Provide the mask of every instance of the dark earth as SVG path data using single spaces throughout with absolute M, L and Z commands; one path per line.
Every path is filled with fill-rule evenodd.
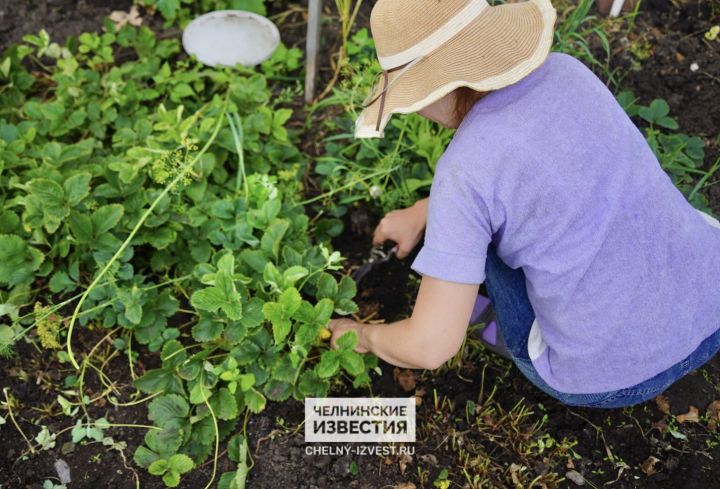
M 510 363 L 487 353 L 470 338 L 461 355 L 437 372 L 401 371 L 381 362 L 383 375 L 373 380 L 373 395 L 418 397 L 418 439 L 413 456 L 306 456 L 303 435 L 303 405 L 296 401 L 270 404 L 264 413 L 250 417 L 247 428 L 253 465 L 247 487 L 264 489 L 395 488 L 431 487 L 443 469 L 448 469 L 452 487 L 585 487 L 702 489 L 720 487 L 720 436 L 716 401 L 720 399 L 720 356 L 675 384 L 658 400 L 623 410 L 591 410 L 564 407 L 532 386 Z M 621 31 L 612 35 L 613 67 L 629 69 L 638 57 L 622 47 L 634 42 L 643 45 L 647 51 L 638 71 L 629 71 L 619 85 L 633 91 L 645 105 L 658 96 L 667 100 L 683 132 L 707 139 L 707 168 L 719 157 L 720 41 L 707 42 L 702 35 L 720 20 L 720 5 L 707 1 L 662 1 L 645 1 L 628 42 Z M 143 439 L 143 428 L 113 428 L 106 433 L 127 446 L 118 450 L 95 443 L 71 445 L 69 431 L 58 437 L 55 448 L 38 454 L 26 454 L 27 445 L 3 408 L 7 423 L 0 428 L 0 489 L 41 488 L 44 480 L 58 480 L 53 463 L 62 458 L 71 468 L 72 488 L 163 488 L 161 480 L 136 467 L 131 456 Z M 24 434 L 32 439 L 44 424 L 54 433 L 73 425 L 56 403 L 59 386 L 73 368 L 50 360 L 53 356 L 24 343 L 15 359 L 0 361 L 0 387 L 19 402 L 13 413 Z M 44 27 L 55 41 L 100 27 L 103 15 L 129 7 L 129 1 L 73 0 L 13 2 L 0 0 L 0 49 Z M 409 315 L 417 282 L 409 268 L 412 259 L 394 260 L 377 268 L 361 283 L 358 298 L 361 319 L 392 321 Z M 348 259 L 347 273 L 364 261 L 371 244 L 368 233 L 355 233 L 348 218 L 345 234 L 333 243 Z M 146 405 L 119 408 L 94 404 L 89 414 L 120 424 L 147 424 Z M 106 374 L 117 383 L 122 403 L 130 401 L 133 391 L 127 361 L 116 357 L 106 365 Z M 203 488 L 213 475 L 212 460 L 183 478 L 180 488 Z M 105 332 L 84 330 L 79 337 L 87 352 Z M 720 185 L 712 185 L 706 193 L 716 214 L 720 209 Z M 94 375 L 88 375 L 87 395 L 99 395 L 102 386 Z M 152 366 L 153 355 L 142 351 L 136 374 Z M 217 474 L 235 469 L 223 451 L 218 461 Z M 374 224 L 378 218 L 358 207 L 351 216 Z M 340 389 L 334 395 L 363 395 L 367 393 Z M 109 355 L 115 348 L 105 342 L 98 353 Z M 691 63 L 698 63 L 698 71 L 690 71 Z

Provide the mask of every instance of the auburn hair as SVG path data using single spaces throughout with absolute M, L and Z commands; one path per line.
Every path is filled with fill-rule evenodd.
M 480 92 L 468 87 L 460 87 L 455 90 L 455 103 L 454 114 L 457 121 L 460 122 L 463 120 L 474 104 L 487 94 L 487 92 Z

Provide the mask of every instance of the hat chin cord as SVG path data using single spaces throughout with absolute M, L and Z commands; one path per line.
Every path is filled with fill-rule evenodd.
M 376 131 L 379 133 L 386 100 L 386 95 L 395 83 L 400 79 L 402 75 L 415 65 L 425 57 L 421 56 L 405 64 L 397 67 L 385 70 L 382 71 L 383 79 L 383 88 L 381 92 L 371 100 L 362 106 L 364 109 L 370 106 L 380 99 L 379 111 L 376 126 Z M 399 70 L 400 72 L 393 81 L 389 83 L 389 74 Z

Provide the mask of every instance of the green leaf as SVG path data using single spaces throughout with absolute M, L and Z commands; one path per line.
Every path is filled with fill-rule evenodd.
M 346 315 L 356 313 L 358 310 L 358 306 L 352 300 L 340 299 L 335 305 L 335 312 L 341 315 Z
M 166 20 L 174 20 L 176 17 L 180 7 L 180 0 L 157 0 L 156 3 L 158 9 Z
M 291 323 L 288 316 L 285 313 L 281 304 L 272 302 L 264 303 L 263 310 L 264 317 L 271 322 L 273 327 L 273 336 L 276 344 L 282 343 L 290 332 L 291 330 Z
M 169 394 L 153 399 L 148 406 L 148 418 L 156 423 L 156 425 L 161 426 L 175 418 L 186 418 L 189 413 L 189 405 L 185 398 L 179 395 L 173 394 Z
M 656 124 L 660 126 L 668 129 L 675 130 L 679 128 L 679 125 L 676 120 L 670 117 L 662 117 L 656 120 Z
M 649 108 L 653 115 L 655 119 L 669 115 L 670 109 L 668 103 L 662 99 L 654 99 L 651 103 Z
M 90 189 L 89 185 L 92 175 L 86 171 L 75 175 L 67 179 L 64 184 L 64 188 L 67 200 L 70 206 L 73 207 L 80 203 L 89 193 Z
M 240 365 L 248 365 L 255 361 L 261 352 L 261 348 L 257 344 L 252 341 L 247 340 L 240 343 L 240 345 L 233 349 L 231 353 Z
M 315 342 L 318 335 L 322 327 L 319 323 L 312 322 L 301 324 L 297 329 L 295 337 L 295 342 L 298 344 L 307 346 L 311 345 Z
M 142 467 L 147 469 L 151 464 L 159 459 L 159 455 L 145 447 L 141 445 L 136 450 L 133 457 L 136 464 Z
M 28 246 L 24 240 L 18 236 L 14 235 L 0 235 L 0 284 L 6 284 L 12 286 L 32 280 L 34 272 L 38 269 L 45 258 L 39 251 L 32 247 Z
M 217 264 L 218 270 L 228 277 L 232 277 L 234 272 L 235 262 L 235 257 L 231 254 L 225 254 L 219 259 Z
M 300 266 L 293 266 L 284 271 L 283 276 L 285 282 L 289 284 L 293 284 L 297 281 L 303 278 L 309 274 L 307 268 Z
M 76 211 L 72 211 L 68 220 L 68 225 L 73 236 L 80 243 L 89 243 L 93 241 L 93 225 L 90 216 Z
M 289 354 L 280 356 L 277 361 L 272 367 L 272 377 L 275 379 L 289 382 L 293 381 L 297 372 L 297 362 L 294 363 L 293 356 Z
M 234 281 L 234 256 L 231 254 L 225 254 L 218 262 L 218 271 L 215 275 L 214 286 L 198 291 L 192 296 L 191 302 L 196 308 L 216 313 L 219 308 L 232 320 L 240 320 L 242 317 L 242 299 L 235 286 Z
M 271 262 L 267 262 L 264 269 L 263 274 L 263 280 L 268 283 L 277 287 L 282 287 L 283 281 L 283 277 L 280 273 L 275 265 Z
M 310 302 L 303 300 L 300 306 L 296 312 L 293 317 L 301 322 L 308 323 L 314 323 L 316 315 L 316 310 Z
M 320 378 L 315 370 L 306 370 L 300 377 L 298 385 L 300 392 L 306 397 L 325 397 L 328 387 L 327 381 Z
M 168 461 L 163 459 L 159 459 L 149 465 L 148 470 L 150 474 L 158 476 L 164 474 L 168 469 Z
M 227 288 L 224 290 L 214 286 L 203 289 L 194 293 L 191 298 L 191 304 L 198 309 L 216 313 L 221 308 L 231 320 L 240 320 L 242 317 L 242 303 L 239 294 L 233 290 L 229 296 Z
M 315 306 L 315 315 L 314 320 L 323 326 L 327 325 L 332 315 L 334 307 L 333 301 L 329 299 L 321 299 Z
M 240 384 L 240 389 L 244 392 L 248 391 L 255 383 L 255 376 L 252 374 L 243 374 L 238 377 Z
M 182 344 L 176 340 L 171 340 L 166 342 L 163 346 L 161 354 L 163 368 L 167 370 L 177 368 L 184 364 L 187 357 L 187 353 Z
M 357 333 L 351 330 L 346 332 L 341 336 L 337 339 L 336 343 L 339 350 L 352 350 L 356 346 L 358 338 L 357 337 Z
M 168 227 L 163 227 L 158 229 L 154 229 L 151 233 L 147 234 L 147 239 L 148 243 L 156 249 L 161 250 L 166 248 L 177 240 L 177 233 L 173 230 Z
M 237 418 L 238 414 L 238 407 L 235 398 L 227 388 L 221 388 L 213 395 L 209 402 L 217 418 L 224 420 L 231 420 Z
M 264 410 L 266 403 L 265 397 L 254 389 L 250 389 L 250 390 L 246 392 L 244 397 L 245 403 L 249 410 L 253 413 L 259 413 Z
M 49 283 L 49 287 L 52 293 L 56 293 L 67 292 L 74 289 L 76 286 L 75 282 L 71 279 L 66 272 L 62 271 L 56 271 L 51 277 Z
M 232 461 L 236 463 L 240 463 L 245 462 L 247 450 L 247 444 L 245 438 L 242 434 L 236 433 L 238 434 L 233 435 L 228 442 L 227 448 L 228 450 L 228 458 Z
M 263 300 L 257 297 L 253 297 L 250 301 L 245 304 L 243 312 L 243 316 L 240 321 L 242 325 L 249 329 L 256 327 L 261 324 L 264 319 L 262 308 L 264 304 Z
M 188 83 L 179 83 L 172 88 L 171 95 L 172 100 L 177 101 L 183 98 L 191 96 L 195 94 L 193 90 Z
M 136 387 L 144 392 L 151 394 L 158 392 L 174 392 L 177 388 L 177 379 L 175 379 L 172 373 L 161 369 L 155 369 L 149 371 L 135 381 L 134 383 Z
M 279 301 L 285 313 L 288 317 L 293 315 L 298 309 L 302 303 L 302 299 L 299 292 L 296 288 L 292 287 L 285 290 L 280 296 Z
M 363 359 L 361 355 L 354 351 L 350 350 L 346 350 L 341 353 L 340 358 L 340 362 L 342 367 L 350 374 L 354 376 L 359 375 L 365 371 L 365 367 Z
M 223 322 L 206 317 L 202 317 L 192 329 L 192 335 L 195 340 L 199 342 L 206 342 L 213 341 L 219 338 L 226 327 Z
M 140 324 L 143 316 L 142 291 L 136 287 L 134 285 L 132 289 L 119 289 L 117 293 L 118 300 L 124 307 L 124 314 L 128 321 L 133 324 L 136 325 Z
M 288 399 L 292 393 L 292 384 L 288 382 L 275 379 L 272 379 L 266 383 L 263 390 L 268 399 L 278 402 Z
M 357 287 L 355 281 L 351 278 L 346 276 L 341 279 L 338 290 L 337 295 L 337 300 L 350 300 L 354 298 L 357 292 Z
M 13 344 L 13 339 L 15 336 L 14 330 L 10 326 L 4 325 L 0 325 L 0 350 L 2 346 L 8 346 Z
M 192 404 L 203 404 L 211 398 L 213 393 L 210 387 L 205 384 L 202 380 L 198 380 L 200 381 L 195 382 L 193 386 L 190 390 L 190 394 L 189 399 Z
M 92 219 L 95 235 L 98 237 L 112 229 L 118 224 L 124 213 L 124 209 L 122 205 L 118 204 L 111 204 L 100 207 L 92 213 Z
M 338 351 L 334 350 L 328 350 L 321 355 L 321 359 L 316 368 L 317 375 L 321 378 L 328 378 L 334 375 L 338 371 L 340 364 Z
M 259 250 L 245 250 L 240 253 L 240 258 L 257 273 L 263 273 L 267 262 L 267 258 L 263 252 Z
M 177 487 L 180 482 L 180 475 L 176 472 L 172 471 L 168 471 L 168 472 L 164 474 L 162 478 L 164 483 L 168 487 Z
M 184 474 L 191 471 L 194 466 L 192 459 L 186 455 L 182 454 L 176 454 L 171 456 L 168 460 L 167 464 L 169 469 L 180 474 Z
M 278 255 L 282 239 L 289 227 L 289 222 L 286 220 L 275 220 L 266 230 L 261 239 L 261 249 L 267 254 L 277 257 Z
M 163 458 L 167 458 L 178 450 L 182 444 L 187 434 L 187 430 L 190 429 L 188 421 L 177 418 L 169 421 L 157 429 L 147 431 L 145 437 L 145 442 L 150 449 L 157 453 Z
M 333 300 L 337 297 L 338 293 L 338 284 L 334 277 L 327 273 L 322 273 L 318 280 L 316 297 L 319 299 L 327 298 Z
M 235 9 L 248 11 L 256 13 L 263 16 L 267 15 L 267 13 L 264 0 L 232 0 L 230 8 Z
M 215 287 L 208 287 L 194 293 L 191 298 L 191 304 L 198 309 L 212 312 L 216 312 L 226 303 L 227 299 L 223 291 Z
M 61 211 L 64 208 L 65 192 L 62 186 L 53 180 L 42 178 L 37 178 L 32 180 L 28 183 L 28 187 L 31 193 L 40 198 L 40 199 L 45 209 L 52 209 L 53 214 Z

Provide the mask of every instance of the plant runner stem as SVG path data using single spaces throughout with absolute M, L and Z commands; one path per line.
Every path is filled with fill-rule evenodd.
M 129 235 L 111 259 L 105 266 L 86 290 L 80 299 L 75 309 L 71 318 L 67 336 L 66 347 L 71 364 L 79 371 L 80 367 L 75 358 L 72 348 L 72 336 L 74 329 L 74 325 L 84 301 L 100 280 L 108 271 L 112 265 L 116 262 L 158 204 L 186 175 L 207 151 L 216 139 L 223 124 L 228 105 L 230 92 L 229 89 L 226 93 L 223 109 L 221 113 L 218 117 L 218 121 L 210 138 L 196 156 L 189 162 L 184 165 L 178 175 L 172 180 L 152 203 L 135 226 Z

